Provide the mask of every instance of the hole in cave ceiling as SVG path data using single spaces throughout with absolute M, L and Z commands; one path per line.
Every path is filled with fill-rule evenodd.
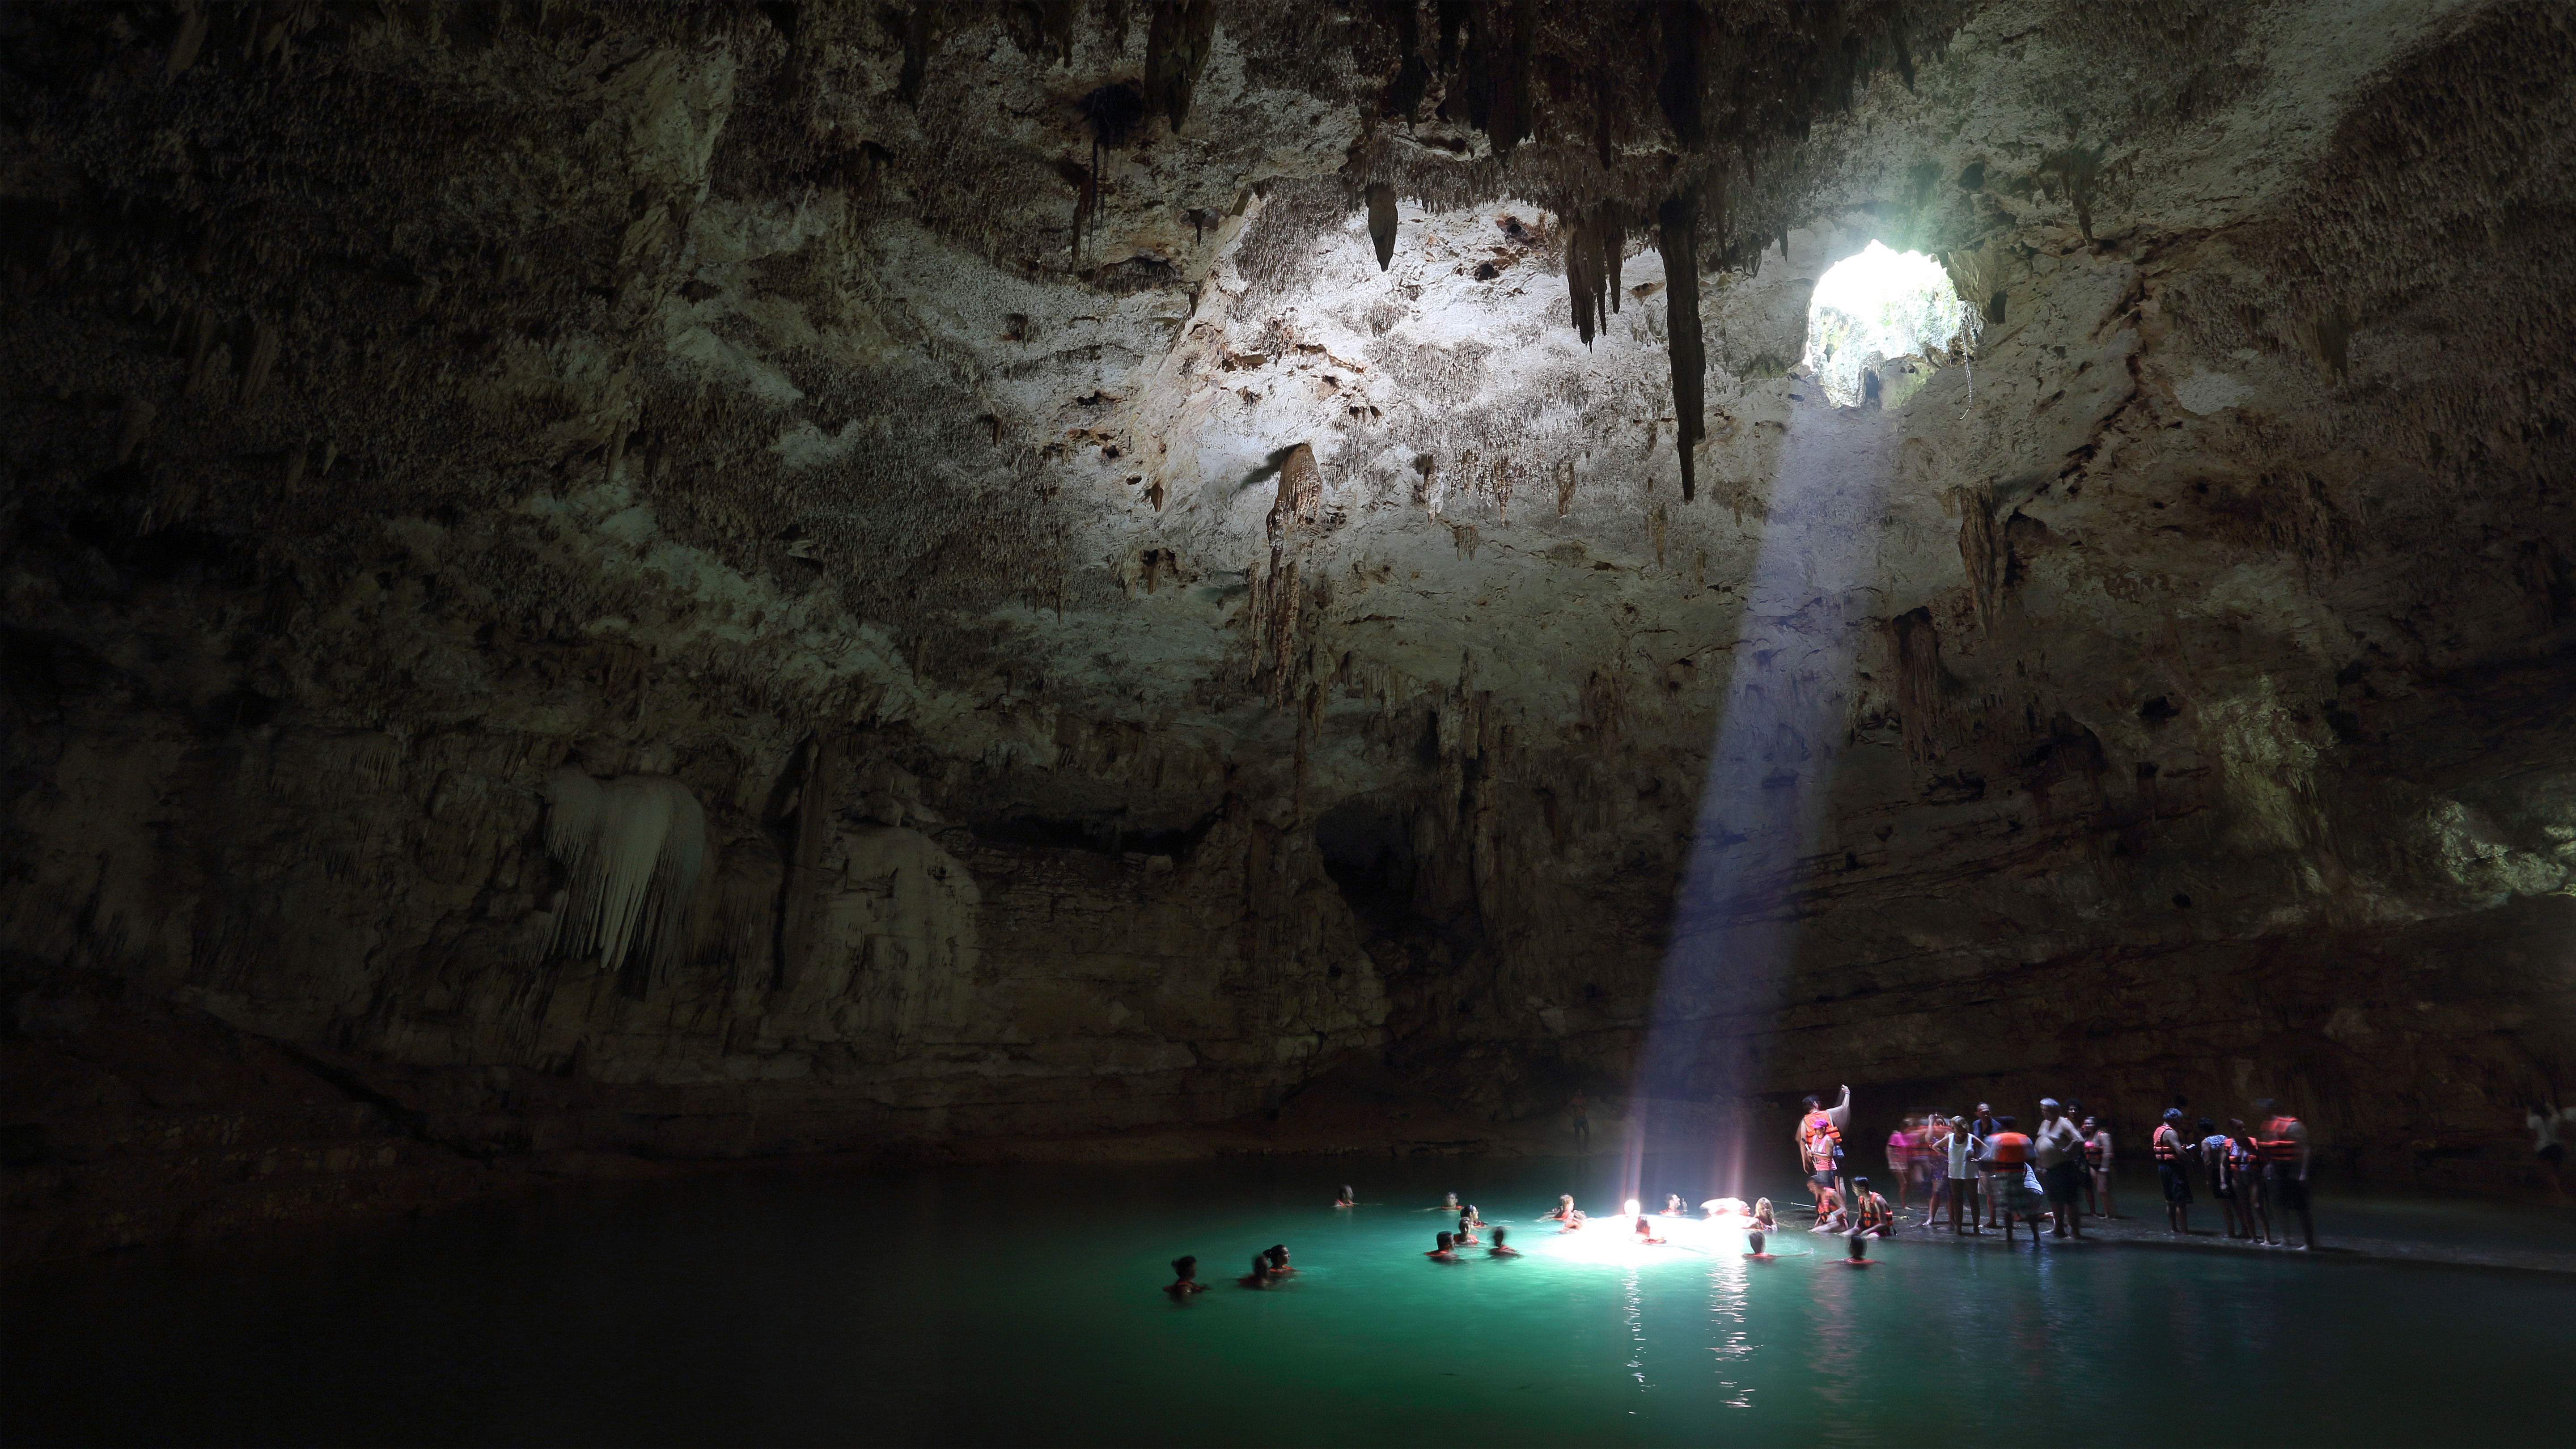
M 1833 266 L 1819 281 L 1811 298 L 1805 361 L 1834 405 L 1848 407 L 1867 402 L 1896 406 L 1930 371 L 1922 366 L 1894 377 L 1885 364 L 1901 359 L 1948 351 L 1973 324 L 1973 310 L 1959 297 L 1940 263 L 1919 252 L 1899 253 L 1874 240 L 1863 251 Z

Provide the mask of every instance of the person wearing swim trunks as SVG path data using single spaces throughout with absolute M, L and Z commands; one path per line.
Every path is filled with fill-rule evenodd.
M 1944 1160 L 1950 1212 L 1950 1225 L 1954 1235 L 1961 1232 L 1963 1213 L 1967 1232 L 1982 1236 L 1974 1197 L 1977 1181 L 1977 1161 L 1985 1152 L 1985 1141 L 1971 1133 L 1966 1118 L 1952 1118 L 1947 1131 L 1935 1146 Z
M 2170 1232 L 2188 1236 L 2188 1214 L 2193 1198 L 2183 1159 L 2184 1147 L 2181 1135 L 2182 1113 L 2180 1108 L 2168 1108 L 2150 1143 L 2166 1204 Z
M 2039 1195 L 2030 1188 L 2031 1138 L 2017 1131 L 2017 1119 L 2007 1116 L 1997 1119 L 1997 1130 L 1987 1143 L 1987 1162 L 1992 1174 L 1989 1180 L 2009 1246 L 2015 1222 L 2026 1220 L 2032 1228 L 2035 1249 L 2039 1243 L 2038 1222 L 2041 1210 Z
M 2264 1120 L 2257 1139 L 2265 1169 L 2267 1194 L 2283 1212 L 2297 1214 L 2302 1230 L 2301 1251 L 2313 1250 L 2315 1246 L 2308 1191 L 2311 1151 L 2305 1126 L 2289 1113 L 2275 1111 L 2273 1101 L 2264 1098 L 2254 1104 Z
M 2001 1128 L 1997 1120 L 1993 1117 L 1991 1104 L 1980 1102 L 1977 1107 L 1976 1116 L 1969 1122 L 1970 1134 L 1982 1142 L 1990 1143 Z M 1996 1228 L 1997 1198 L 1991 1178 L 1991 1170 L 1983 1164 L 1985 1159 L 1981 1156 L 1978 1171 L 1978 1185 L 1985 1202 L 1986 1228 Z
M 2081 1132 L 2061 1104 L 2054 1099 L 2042 1099 L 2040 1129 L 2034 1144 L 2034 1157 L 2051 1210 L 2052 1236 L 2081 1238 L 2080 1205 L 2083 1177 Z
M 2196 1125 L 2200 1134 L 2197 1151 L 2211 1194 L 2220 1206 L 2228 1237 L 2234 1239 L 2249 1235 L 2240 1230 L 2240 1219 L 2244 1216 L 2236 1188 L 2236 1175 L 2233 1169 L 2233 1141 L 2225 1134 L 2217 1131 L 2211 1119 L 2201 1117 Z
M 1849 1087 L 1844 1085 L 1837 1105 L 1829 1110 L 1812 1094 L 1802 1100 L 1804 1109 L 1796 1134 L 1804 1173 L 1820 1214 L 1825 1195 L 1834 1188 L 1839 1172 L 1842 1137 L 1849 1113 Z
M 2271 1204 L 2266 1192 L 2259 1148 L 2252 1130 L 2240 1119 L 2229 1119 L 2231 1182 L 2237 1192 L 2240 1211 L 2257 1241 L 2267 1246 L 2272 1244 Z
M 2116 1208 L 2113 1196 L 2113 1140 L 2107 1129 L 2099 1126 L 2095 1118 L 2087 1117 L 2082 1124 L 2087 1165 L 2098 1195 L 2100 1215 L 2106 1219 L 2117 1219 Z

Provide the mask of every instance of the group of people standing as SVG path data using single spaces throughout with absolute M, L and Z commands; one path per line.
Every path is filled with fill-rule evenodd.
M 1927 1230 L 1938 1228 L 1937 1211 L 1946 1199 L 1951 1232 L 1979 1234 L 1999 1226 L 2010 1240 L 2019 1224 L 2028 1223 L 2036 1246 L 2043 1218 L 2055 1237 L 2081 1239 L 2084 1216 L 2115 1218 L 2112 1136 L 2079 1102 L 2042 1098 L 2034 1130 L 2024 1133 L 2016 1116 L 1994 1114 L 1990 1103 L 1979 1103 L 1975 1118 L 1935 1113 L 1909 1117 L 1888 1136 L 1887 1161 L 1901 1213 L 1911 1190 L 1922 1194 Z M 2229 1235 L 2273 1243 L 2273 1213 L 2297 1215 L 2306 1248 L 2314 1242 L 2306 1188 L 2310 1157 L 2304 1126 L 2267 1099 L 2256 1103 L 2259 1131 L 2232 1120 L 2230 1133 L 2218 1133 L 2207 1118 L 2198 1120 L 2198 1135 L 2186 1141 L 2180 1108 L 2168 1110 L 2151 1143 L 2174 1232 L 2187 1233 L 2192 1192 L 2189 1164 L 2196 1161 L 2228 1217 Z M 1846 1085 L 1831 1108 L 1814 1095 L 1804 1099 L 1795 1138 L 1819 1222 L 1892 1233 L 1894 1217 L 1872 1208 L 1870 1182 L 1845 1171 L 1850 1092 Z
M 2167 1108 L 2151 1142 L 2166 1206 L 2170 1230 L 2187 1235 L 2196 1176 L 2220 1205 L 2229 1237 L 2287 1246 L 2287 1218 L 2296 1215 L 2303 1237 L 2297 1248 L 2315 1247 L 2308 1188 L 2311 1154 L 2305 1126 L 2267 1098 L 2254 1103 L 2260 1125 L 2250 1129 L 2242 1119 L 2230 1119 L 2222 1132 L 2210 1118 L 2202 1117 L 2186 1130 L 2182 1108 Z M 2284 1219 L 2275 1237 L 2275 1214 Z

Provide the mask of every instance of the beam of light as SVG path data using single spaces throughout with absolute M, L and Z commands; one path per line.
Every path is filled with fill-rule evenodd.
M 1672 932 L 1640 1062 L 1627 1145 L 1632 1184 L 1649 1139 L 1668 1148 L 1682 1124 L 1650 1122 L 1658 1103 L 1714 1103 L 1734 1109 L 1761 1083 L 1752 1040 L 1770 1024 L 1823 843 L 1817 838 L 1847 721 L 1856 653 L 1883 610 L 1877 558 L 1878 521 L 1889 471 L 1877 415 L 1831 410 L 1815 399 L 1809 383 L 1782 444 L 1672 924 Z M 1920 287 L 1928 260 L 1899 258 L 1875 243 L 1820 281 L 1816 299 L 1865 306 L 1869 286 Z M 1714 1146 L 1709 1189 L 1743 1197 L 1748 1147 L 1784 1169 L 1791 1159 L 1788 1140 L 1747 1142 L 1741 1116 Z M 1925 308 L 1899 300 L 1887 315 Z

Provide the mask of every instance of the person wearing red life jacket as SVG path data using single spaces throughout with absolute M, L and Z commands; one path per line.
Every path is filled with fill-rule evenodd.
M 2167 1208 L 2169 1228 L 2174 1233 L 2188 1235 L 2188 1215 L 2193 1198 L 2185 1166 L 2181 1108 L 2168 1108 L 2151 1139 L 2151 1148 Z
M 2017 1130 L 2017 1120 L 2010 1115 L 1997 1119 L 1997 1130 L 1987 1139 L 1986 1162 L 1992 1173 L 1990 1180 L 2009 1246 L 2016 1222 L 2028 1221 L 2033 1234 L 2034 1248 L 2038 1245 L 2039 1198 L 2030 1185 L 2031 1138 Z
M 1828 1110 L 1812 1095 L 1803 1099 L 1803 1110 L 1796 1133 L 1802 1168 L 1820 1212 L 1826 1192 L 1836 1186 L 1842 1154 L 1842 1135 L 1848 1120 L 1850 1093 L 1847 1085 L 1842 1086 L 1838 1103 Z
M 2315 1242 L 2308 1192 L 2311 1152 L 2305 1125 L 2285 1111 L 2278 1111 L 2272 1099 L 2260 1099 L 2254 1104 L 2262 1123 L 2257 1130 L 2257 1143 L 2269 1201 L 2285 1213 L 2295 1213 L 2302 1229 L 2301 1250 L 2314 1250 Z

